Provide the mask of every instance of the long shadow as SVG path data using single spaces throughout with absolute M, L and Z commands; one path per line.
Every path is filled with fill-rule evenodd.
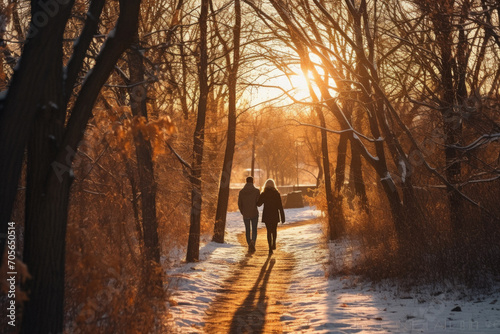
M 252 288 L 240 307 L 236 311 L 232 320 L 229 333 L 262 333 L 265 323 L 267 306 L 266 297 L 266 292 L 271 272 L 275 264 L 276 259 L 268 257 L 262 267 L 258 277 Z

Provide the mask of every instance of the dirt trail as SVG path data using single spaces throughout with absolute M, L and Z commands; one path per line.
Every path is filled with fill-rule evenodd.
M 278 226 L 277 247 L 273 255 L 268 255 L 267 237 L 265 228 L 259 228 L 256 248 L 256 252 L 252 254 L 247 254 L 246 258 L 237 265 L 233 275 L 220 287 L 218 295 L 208 310 L 205 328 L 206 333 L 282 333 L 280 318 L 283 313 L 283 302 L 286 298 L 286 292 L 289 287 L 295 263 L 293 255 L 280 250 L 280 230 L 316 222 L 315 220 Z M 245 235 L 242 233 L 237 236 L 240 243 L 246 247 Z

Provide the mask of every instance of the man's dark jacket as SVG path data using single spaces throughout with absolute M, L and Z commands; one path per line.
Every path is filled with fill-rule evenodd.
M 258 218 L 259 214 L 257 207 L 257 202 L 260 193 L 258 189 L 251 183 L 246 183 L 244 187 L 240 190 L 238 198 L 238 207 L 243 217 L 249 219 L 254 218 Z

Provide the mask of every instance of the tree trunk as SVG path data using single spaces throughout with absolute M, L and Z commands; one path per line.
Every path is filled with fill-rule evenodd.
M 37 100 L 27 101 L 38 107 L 34 115 L 33 127 L 29 133 L 27 168 L 25 231 L 23 258 L 32 276 L 29 299 L 24 306 L 21 330 L 24 333 L 41 333 L 62 332 L 63 323 L 65 256 L 65 242 L 70 185 L 73 177 L 71 172 L 60 175 L 58 170 L 52 167 L 52 163 L 57 156 L 64 132 L 64 122 L 66 111 L 63 94 L 62 53 L 62 38 L 64 30 L 63 18 L 56 25 L 52 38 L 48 38 L 44 41 L 48 50 L 45 65 L 45 77 L 39 79 L 44 82 L 39 89 L 39 96 Z M 70 8 L 64 8 L 62 16 L 67 21 Z M 38 40 L 36 35 L 32 40 Z
M 229 97 L 228 116 L 228 124 L 227 139 L 222 172 L 219 187 L 218 200 L 215 221 L 213 241 L 220 243 L 224 242 L 225 227 L 226 223 L 227 210 L 230 192 L 230 183 L 236 138 L 236 98 L 237 80 L 240 57 L 240 41 L 241 19 L 241 13 L 240 0 L 235 0 L 235 24 L 233 28 L 233 62 L 231 66 L 230 57 L 226 57 L 227 67 L 229 71 L 228 82 Z
M 181 41 L 179 44 L 179 50 L 181 58 L 181 69 L 182 73 L 181 78 L 181 82 L 180 97 L 183 114 L 185 120 L 189 120 L 189 111 L 187 94 L 187 85 L 188 87 L 187 81 L 188 81 L 187 77 L 188 75 L 187 58 L 185 50 L 184 33 L 184 26 L 180 24 L 180 34 L 179 34 Z
M 461 32 L 459 35 L 459 42 L 457 48 L 458 59 L 454 59 L 452 48 L 453 39 L 452 34 L 456 29 L 452 20 L 454 7 L 454 0 L 447 0 L 434 3 L 430 6 L 424 3 L 420 4 L 421 11 L 429 16 L 432 22 L 437 45 L 440 52 L 439 83 L 441 91 L 440 107 L 443 124 L 443 130 L 445 137 L 445 175 L 448 182 L 455 185 L 460 182 L 461 166 L 457 150 L 451 146 L 459 144 L 462 134 L 462 123 L 460 118 L 460 114 L 455 111 L 455 106 L 461 102 L 456 99 L 457 95 L 466 94 L 465 82 L 460 83 L 461 69 L 455 68 L 455 74 L 452 66 L 458 61 L 459 68 L 464 61 L 463 57 L 465 52 L 464 37 Z M 452 228 L 455 232 L 459 232 L 463 227 L 463 200 L 459 193 L 452 189 L 448 189 L 447 194 L 449 205 L 449 211 Z M 454 73 L 458 82 L 454 83 Z M 464 2 L 463 6 L 469 6 Z
M 199 21 L 200 33 L 200 45 L 199 43 L 200 57 L 198 71 L 200 86 L 200 94 L 198 104 L 198 112 L 196 125 L 194 133 L 193 154 L 193 162 L 190 182 L 192 187 L 191 194 L 192 204 L 191 202 L 190 225 L 186 261 L 193 262 L 199 260 L 199 252 L 200 232 L 202 201 L 202 179 L 201 181 L 205 130 L 205 124 L 207 105 L 208 89 L 209 91 L 207 71 L 208 67 L 207 44 L 207 32 L 208 0 L 201 0 L 201 8 Z
M 153 267 L 160 265 L 160 249 L 158 237 L 158 225 L 156 211 L 156 194 L 157 190 L 155 178 L 151 144 L 149 140 L 145 138 L 141 131 L 136 131 L 134 138 L 135 143 L 139 180 L 139 187 L 141 194 L 142 229 L 143 233 L 145 253 L 145 262 L 147 279 L 152 281 L 157 288 L 161 289 L 162 283 L 161 277 L 153 277 L 154 272 Z M 138 40 L 137 34 L 135 38 L 136 41 L 129 50 L 128 55 L 128 61 L 131 87 L 129 91 L 131 110 L 134 117 L 144 117 L 147 121 L 148 117 L 146 100 L 147 96 L 147 84 L 140 84 L 145 82 L 145 71 Z M 150 287 L 149 281 L 146 286 Z
M 143 231 L 140 217 L 139 202 L 139 193 L 137 187 L 134 171 L 129 161 L 127 161 L 128 157 L 124 154 L 123 154 L 122 158 L 124 162 L 125 166 L 126 173 L 130 183 L 132 196 L 131 201 L 134 217 L 135 227 L 137 235 L 137 240 L 139 240 L 139 244 L 140 254 L 143 255 L 143 249 L 144 245 L 143 238 Z
M 346 156 L 347 147 L 348 141 L 348 136 L 344 133 L 340 135 L 339 143 L 337 150 L 337 163 L 335 171 L 336 178 L 335 181 L 335 191 L 339 194 L 342 189 L 344 184 L 345 178 Z
M 362 163 L 361 156 L 357 150 L 353 146 L 351 141 L 351 160 L 349 178 L 349 184 L 352 188 L 355 196 L 359 196 L 363 209 L 368 210 L 368 200 L 362 172 Z
M 374 138 L 381 138 L 381 128 L 386 130 L 385 133 L 386 137 L 394 136 L 386 124 L 386 118 L 384 112 L 383 104 L 375 102 L 372 96 L 372 80 L 377 80 L 370 75 L 365 63 L 366 59 L 363 49 L 362 19 L 362 15 L 365 9 L 366 3 L 362 2 L 358 11 L 351 5 L 349 9 L 354 21 L 355 41 L 359 49 L 356 51 L 357 61 L 356 71 L 359 77 L 359 81 L 363 88 L 359 98 L 367 110 L 367 115 L 371 133 Z M 381 183 L 390 205 L 392 215 L 399 242 L 406 240 L 407 234 L 407 221 L 404 207 L 394 181 L 388 169 L 386 155 L 383 141 L 377 140 L 374 144 L 378 160 L 375 162 L 377 173 L 379 174 Z M 372 73 L 375 77 L 377 73 Z M 393 144 L 389 142 L 388 145 Z
M 256 161 L 257 139 L 259 135 L 260 126 L 259 128 L 259 126 L 261 122 L 258 122 L 258 116 L 254 115 L 252 117 L 252 143 L 251 164 L 251 176 L 256 177 L 255 172 Z M 261 182 L 260 178 L 262 177 L 259 170 L 258 178 L 259 182 Z M 267 169 L 266 171 L 266 176 L 268 175 Z
M 334 240 L 338 239 L 343 231 L 345 224 L 341 197 L 333 192 L 331 184 L 331 178 L 327 135 L 325 118 L 321 107 L 316 107 L 315 109 L 321 125 L 321 143 L 323 164 L 326 200 L 327 202 L 327 211 L 329 231 L 329 240 Z
M 458 153 L 456 149 L 451 146 L 459 144 L 461 137 L 462 129 L 462 125 L 459 114 L 455 110 L 455 106 L 458 102 L 455 98 L 455 90 L 452 70 L 454 61 L 451 48 L 451 33 L 453 28 L 449 15 L 439 15 L 434 19 L 440 21 L 434 23 L 439 32 L 437 37 L 437 41 L 441 51 L 441 74 L 442 95 L 441 106 L 443 111 L 442 116 L 444 124 L 445 144 L 445 151 L 446 179 L 452 184 L 458 184 L 461 172 L 461 166 Z M 456 191 L 449 189 L 447 195 L 448 195 L 451 223 L 454 231 L 457 232 L 463 228 L 463 202 L 461 196 Z
M 17 157 L 8 164 L 1 164 L 0 169 L 6 174 L 1 174 L 2 190 L 6 179 L 17 184 L 24 151 L 23 136 L 29 136 L 24 254 L 24 259 L 33 277 L 28 301 L 23 314 L 22 333 L 62 333 L 63 327 L 64 276 L 65 272 L 65 241 L 70 187 L 73 176 L 71 166 L 100 89 L 108 77 L 116 62 L 128 44 L 129 34 L 137 28 L 140 1 L 122 0 L 120 4 L 120 16 L 116 25 L 114 37 L 109 38 L 96 59 L 93 71 L 86 77 L 73 108 L 70 119 L 65 127 L 67 104 L 66 94 L 72 94 L 64 89 L 65 77 L 63 73 L 62 50 L 63 33 L 73 3 L 59 7 L 58 13 L 43 27 L 32 27 L 31 37 L 27 43 L 18 70 L 15 74 L 3 109 L 1 127 L 10 131 L 1 132 L 1 136 L 14 132 L 10 143 L 1 141 L 0 155 Z M 10 193 L 2 193 L 2 217 L 9 217 L 11 208 L 3 200 L 10 201 Z M 99 16 L 90 15 L 89 21 L 96 20 Z M 24 123 L 19 123 L 19 117 L 24 118 Z M 93 33 L 87 29 L 85 33 Z
M 317 156 L 315 159 L 316 164 L 318 168 L 318 174 L 316 178 L 316 185 L 318 188 L 323 180 L 324 174 L 323 169 L 322 160 L 320 156 Z
M 32 192 L 27 200 L 27 210 L 26 214 L 24 260 L 28 267 L 33 278 L 30 288 L 29 301 L 25 303 L 21 333 L 59 333 L 63 332 L 64 302 L 65 252 L 65 242 L 69 195 L 72 178 L 69 173 L 65 173 L 60 181 L 52 172 L 48 182 L 39 178 L 36 182 L 32 182 L 28 190 Z
M 219 187 L 217 206 L 215 220 L 213 242 L 223 243 L 224 239 L 226 220 L 230 191 L 230 181 L 233 161 L 235 144 L 236 120 L 235 110 L 229 111 L 228 118 L 228 129 L 227 140 L 220 182 Z M 230 104 L 231 102 L 231 92 L 230 94 Z
M 25 311 L 23 316 L 22 333 L 46 333 L 62 331 L 63 321 L 65 258 L 65 242 L 69 193 L 70 185 L 73 177 L 71 172 L 60 174 L 51 165 L 57 155 L 64 131 L 64 123 L 65 111 L 63 99 L 62 72 L 62 40 L 52 42 L 51 46 L 54 50 L 50 64 L 46 64 L 48 72 L 42 92 L 42 98 L 28 144 L 27 175 L 24 252 L 23 259 L 34 278 L 30 291 L 29 300 L 25 305 Z
M 254 131 L 253 134 L 252 142 L 251 159 L 251 171 L 250 175 L 254 177 L 255 177 L 255 160 L 256 142 L 256 131 Z
M 31 132 L 47 74 L 47 68 L 41 65 L 51 63 L 54 52 L 51 41 L 62 37 L 57 35 L 57 31 L 63 27 L 68 19 L 69 11 L 73 4 L 72 0 L 61 6 L 59 11 L 42 27 L 36 27 L 36 24 L 32 23 L 32 31 L 24 46 L 22 56 L 13 75 L 5 100 L 0 100 L 0 158 L 0 207 L 0 235 L 7 235 L 7 224 L 9 220 L 17 190 L 26 145 Z M 0 236 L 0 255 L 2 257 L 6 238 Z M 43 9 L 33 5 L 32 10 L 32 16 L 43 12 Z

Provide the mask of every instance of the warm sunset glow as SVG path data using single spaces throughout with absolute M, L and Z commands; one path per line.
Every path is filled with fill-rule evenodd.
M 500 289 L 500 14 L 499 1 L 433 0 L 347 0 L 329 1 L 307 0 L 107 0 L 1 0 L 0 5 L 0 289 L 0 328 L 7 333 L 256 333 L 316 333 L 457 332 L 498 333 Z
M 281 103 L 289 104 L 293 100 L 285 95 L 284 91 L 293 97 L 296 101 L 311 101 L 311 98 L 309 84 L 310 84 L 313 91 L 320 100 L 321 98 L 321 92 L 314 79 L 312 71 L 308 71 L 308 80 L 304 75 L 300 65 L 292 64 L 288 66 L 289 71 L 286 74 L 277 70 L 272 71 L 270 74 L 274 74 L 274 76 L 269 75 L 261 84 L 262 86 L 254 90 L 255 92 L 252 98 L 254 104 L 259 102 L 270 101 L 282 96 Z M 332 96 L 336 96 L 337 92 L 335 90 L 336 85 L 333 79 L 329 78 L 329 91 Z M 325 73 L 324 69 L 316 63 L 315 64 L 316 69 L 320 75 L 324 77 Z M 320 58 L 311 53 L 311 59 L 319 60 Z

